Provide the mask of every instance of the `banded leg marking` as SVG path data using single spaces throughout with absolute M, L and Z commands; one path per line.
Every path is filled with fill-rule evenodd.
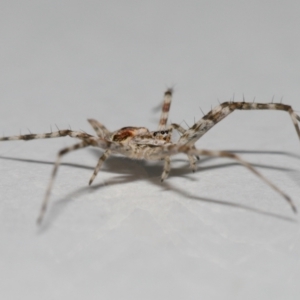
M 161 115 L 159 123 L 158 130 L 163 130 L 166 128 L 166 124 L 167 124 L 170 107 L 172 99 L 172 95 L 173 91 L 172 89 L 168 89 L 165 93 L 164 95 L 164 99 L 162 109 Z
M 193 125 L 190 129 L 186 130 L 180 138 L 178 142 L 181 145 L 185 145 L 189 146 L 193 144 L 215 125 L 235 110 L 278 110 L 287 111 L 290 115 L 295 128 L 300 140 L 300 130 L 297 121 L 300 121 L 300 117 L 294 112 L 291 106 L 279 103 L 271 103 L 263 104 L 259 103 L 239 102 L 224 102 L 218 106 L 213 109 L 201 119 Z
M 106 138 L 110 137 L 111 133 L 105 126 L 96 120 L 94 119 L 88 119 L 88 121 L 95 131 L 98 137 L 99 136 L 101 138 Z
M 85 141 L 79 143 L 69 147 L 65 148 L 60 151 L 59 152 L 52 173 L 46 192 L 45 197 L 42 203 L 41 209 L 37 221 L 38 224 L 41 224 L 42 221 L 46 211 L 49 200 L 50 195 L 53 185 L 58 169 L 59 165 L 60 165 L 61 157 L 69 152 L 84 148 L 90 145 L 89 144 L 89 143 Z
M 189 164 L 190 164 L 190 168 L 191 168 L 193 172 L 195 172 L 197 168 L 196 164 L 197 160 L 200 160 L 199 156 L 186 155 L 188 156 Z M 178 124 L 174 123 L 172 123 L 171 126 L 171 128 L 176 129 L 179 133 L 184 134 L 186 131 L 183 127 Z M 195 146 L 192 148 L 196 149 Z
M 93 174 L 89 182 L 89 184 L 90 186 L 96 177 L 102 165 L 105 161 L 106 160 L 108 159 L 111 154 L 111 149 L 110 151 L 109 149 L 105 151 L 103 155 L 99 158 L 97 165 L 94 170 Z
M 0 138 L 0 141 L 22 140 L 29 141 L 27 140 L 40 139 L 55 138 L 69 136 L 73 138 L 85 139 L 90 138 L 93 136 L 86 133 L 78 131 L 74 131 L 70 130 L 66 129 L 68 130 L 60 130 L 55 132 L 40 134 L 31 134 L 15 136 L 5 137 Z
M 161 176 L 161 182 L 163 182 L 168 176 L 170 172 L 170 156 L 166 156 L 164 160 L 164 165 L 163 172 Z
M 164 130 L 166 127 L 167 122 L 172 99 L 172 95 L 173 91 L 172 89 L 168 89 L 165 93 L 163 103 L 161 115 L 159 123 L 158 130 Z M 162 182 L 168 177 L 170 170 L 170 157 L 166 156 L 164 160 L 164 167 L 163 172 L 161 176 L 161 182 Z

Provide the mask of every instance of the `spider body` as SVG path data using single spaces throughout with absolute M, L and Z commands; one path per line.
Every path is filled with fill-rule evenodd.
M 164 145 L 170 142 L 172 130 L 156 131 L 152 131 L 150 132 L 147 128 L 143 127 L 125 127 L 114 132 L 111 137 L 111 142 L 118 142 L 124 145 Z
M 161 181 L 165 180 L 168 176 L 170 172 L 170 157 L 177 154 L 182 153 L 187 155 L 192 170 L 195 171 L 196 167 L 196 162 L 200 155 L 215 157 L 225 157 L 236 161 L 244 166 L 267 184 L 282 196 L 289 204 L 295 213 L 296 211 L 296 206 L 289 197 L 254 168 L 250 164 L 233 153 L 222 151 L 215 151 L 199 149 L 195 148 L 195 143 L 207 132 L 215 125 L 235 110 L 281 110 L 289 113 L 299 138 L 300 138 L 300 132 L 298 122 L 300 118 L 293 110 L 291 106 L 279 103 L 261 103 L 239 102 L 225 102 L 217 106 L 187 130 L 179 125 L 174 123 L 167 126 L 167 121 L 173 93 L 172 89 L 169 89 L 165 92 L 161 115 L 157 131 L 151 131 L 144 127 L 124 127 L 111 133 L 102 123 L 90 118 L 88 121 L 95 131 L 98 136 L 94 136 L 83 132 L 68 130 L 59 130 L 56 132 L 41 134 L 32 134 L 6 137 L 0 138 L 0 141 L 44 139 L 68 136 L 80 140 L 80 142 L 72 146 L 63 149 L 59 152 L 45 196 L 38 219 L 38 223 L 41 222 L 45 214 L 50 194 L 62 156 L 70 152 L 90 146 L 102 148 L 104 152 L 100 157 L 89 182 L 91 184 L 97 175 L 103 163 L 113 154 L 120 154 L 133 159 L 146 160 L 164 160 L 164 165 L 161 177 Z M 171 139 L 173 130 L 178 131 L 181 135 L 175 144 Z

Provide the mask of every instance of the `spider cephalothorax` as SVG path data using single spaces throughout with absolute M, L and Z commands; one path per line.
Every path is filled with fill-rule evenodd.
M 111 141 L 116 142 L 118 142 L 124 145 L 128 145 L 130 143 L 144 144 L 163 145 L 167 143 L 171 140 L 172 129 L 167 130 L 155 131 L 150 132 L 147 128 L 143 127 L 125 127 L 114 132 L 111 137 Z
M 291 106 L 279 103 L 264 103 L 236 102 L 225 102 L 217 106 L 187 130 L 175 123 L 167 126 L 167 121 L 173 93 L 172 89 L 168 89 L 165 93 L 162 107 L 162 111 L 157 131 L 150 131 L 144 127 L 124 127 L 111 133 L 104 125 L 93 119 L 88 120 L 98 136 L 93 136 L 84 132 L 68 130 L 59 130 L 56 132 L 41 134 L 32 134 L 6 137 L 0 138 L 0 141 L 19 140 L 26 140 L 61 137 L 66 136 L 79 139 L 81 141 L 74 145 L 63 149 L 59 152 L 46 193 L 38 219 L 39 224 L 41 222 L 45 213 L 53 183 L 60 163 L 61 157 L 67 153 L 90 146 L 102 148 L 104 152 L 100 157 L 88 184 L 91 184 L 97 175 L 104 161 L 109 158 L 112 154 L 121 154 L 130 158 L 144 160 L 164 160 L 164 165 L 161 177 L 161 181 L 165 180 L 168 176 L 170 172 L 170 157 L 179 153 L 183 153 L 187 155 L 192 170 L 195 171 L 196 167 L 196 163 L 199 155 L 203 155 L 215 157 L 226 157 L 234 160 L 243 165 L 260 178 L 287 200 L 294 212 L 296 212 L 296 207 L 290 198 L 255 169 L 248 163 L 236 155 L 230 152 L 205 150 L 196 148 L 195 144 L 207 131 L 235 110 L 278 110 L 287 111 L 290 115 L 298 135 L 300 139 L 300 132 L 298 124 L 300 118 L 293 110 Z M 171 142 L 172 130 L 177 130 L 181 135 L 177 142 Z

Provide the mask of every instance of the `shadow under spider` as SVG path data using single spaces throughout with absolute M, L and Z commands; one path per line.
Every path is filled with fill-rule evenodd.
M 203 197 L 194 195 L 171 184 L 168 180 L 161 183 L 160 179 L 163 163 L 153 164 L 143 161 L 138 161 L 123 157 L 115 156 L 106 161 L 98 176 L 101 176 L 101 172 L 124 174 L 105 181 L 105 184 L 101 183 L 90 186 L 83 187 L 67 195 L 60 200 L 53 203 L 39 231 L 45 231 L 49 226 L 62 212 L 64 206 L 74 198 L 92 191 L 96 191 L 107 186 L 125 184 L 133 181 L 146 180 L 155 185 L 161 188 L 170 190 L 188 199 L 195 200 L 222 205 L 240 208 L 260 214 L 291 222 L 297 222 L 295 219 L 248 206 L 227 201 Z M 230 150 L 229 152 L 237 153 L 260 154 L 272 154 L 283 155 L 295 158 L 300 160 L 300 156 L 288 152 L 272 151 L 262 151 Z M 198 180 L 190 176 L 192 172 L 188 167 L 188 162 L 186 167 L 172 168 L 172 172 L 170 177 L 178 176 L 186 178 L 190 180 Z M 44 161 L 0 156 L 0 159 L 10 160 L 31 163 L 35 163 L 53 165 L 53 161 Z M 210 166 L 200 167 L 196 172 L 230 167 L 240 165 L 237 163 L 224 163 Z M 133 163 L 143 167 L 146 170 L 148 177 L 139 177 L 140 174 L 132 173 L 130 167 Z M 292 169 L 259 164 L 250 164 L 257 168 L 262 168 L 283 171 L 296 171 Z M 90 170 L 94 170 L 94 166 L 88 166 L 80 164 L 62 162 L 60 166 L 66 166 Z M 98 159 L 101 152 L 97 149 L 89 149 Z M 204 161 L 210 161 L 211 157 L 201 158 L 198 164 Z M 183 159 L 176 159 L 175 157 L 174 162 L 183 161 Z
M 105 181 L 105 183 L 100 183 L 89 186 L 82 187 L 66 195 L 61 199 L 51 204 L 49 211 L 44 221 L 39 229 L 38 229 L 40 233 L 44 232 L 51 227 L 51 226 L 63 212 L 67 204 L 77 198 L 88 193 L 93 193 L 98 191 L 106 187 L 110 187 L 116 185 L 126 184 L 135 181 L 144 180 L 146 179 L 140 177 L 135 174 L 128 174 L 114 177 Z M 281 220 L 290 222 L 297 223 L 298 221 L 291 217 L 284 216 L 279 214 L 269 212 L 258 208 L 254 208 L 247 205 L 230 202 L 225 200 L 221 200 L 210 198 L 198 196 L 189 193 L 185 190 L 181 189 L 174 185 L 169 182 L 162 183 L 156 178 L 149 178 L 148 182 L 159 187 L 160 188 L 170 190 L 188 199 L 193 200 L 236 208 L 243 209 L 259 214 L 275 218 Z

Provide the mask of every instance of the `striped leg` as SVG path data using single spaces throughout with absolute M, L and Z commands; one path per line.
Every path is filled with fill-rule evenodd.
M 37 222 L 39 225 L 42 221 L 46 211 L 49 200 L 49 198 L 52 188 L 57 172 L 59 165 L 60 165 L 61 157 L 69 152 L 84 148 L 90 145 L 89 141 L 88 140 L 76 144 L 72 146 L 65 148 L 60 151 L 59 152 L 52 173 L 51 178 L 46 191 L 45 197 L 42 204 L 39 216 L 38 217 Z
M 161 176 L 161 182 L 163 182 L 168 176 L 170 172 L 170 156 L 166 156 L 164 160 L 164 165 L 163 172 Z
M 93 174 L 89 182 L 89 185 L 91 185 L 98 173 L 101 167 L 104 162 L 104 161 L 108 159 L 111 153 L 111 149 L 110 151 L 109 149 L 105 151 L 103 155 L 99 158 L 98 163 L 94 170 Z
M 263 104 L 259 103 L 239 102 L 224 102 L 212 110 L 196 123 L 182 135 L 178 142 L 181 145 L 192 145 L 200 138 L 210 129 L 219 122 L 235 110 L 278 110 L 287 111 L 290 115 L 293 123 L 297 132 L 299 138 L 300 140 L 300 130 L 297 121 L 300 121 L 300 117 L 294 112 L 291 106 L 278 103 L 273 103 Z
M 199 156 L 187 155 L 189 160 L 190 167 L 194 173 L 197 169 L 196 162 L 200 159 Z M 194 146 L 193 149 L 196 149 Z
M 197 168 L 196 163 L 197 160 L 200 160 L 199 156 L 195 156 L 187 155 L 189 160 L 190 168 L 191 168 L 193 172 L 195 172 Z M 179 133 L 184 134 L 186 131 L 183 127 L 178 124 L 172 123 L 171 125 L 171 129 L 172 128 L 176 129 Z M 194 145 L 193 149 L 196 149 Z
M 181 126 L 179 124 L 173 123 L 171 125 L 172 128 L 176 129 L 179 133 L 184 134 L 186 131 L 186 129 L 185 129 Z
M 0 138 L 0 141 L 22 140 L 29 141 L 27 140 L 40 139 L 55 138 L 69 136 L 73 138 L 84 139 L 86 139 L 92 137 L 92 136 L 86 133 L 77 131 L 67 130 L 60 130 L 56 132 L 55 132 L 40 134 L 31 134 L 15 136 L 5 137 Z
M 91 125 L 95 131 L 98 136 L 102 138 L 106 138 L 110 137 L 111 133 L 105 126 L 96 120 L 92 119 L 88 119 L 88 121 Z
M 159 123 L 158 130 L 163 130 L 166 128 L 166 124 L 167 124 L 170 107 L 172 99 L 172 95 L 173 91 L 172 89 L 168 89 L 165 93 L 163 103 L 161 115 Z M 162 182 L 168 177 L 170 170 L 170 157 L 165 157 L 164 162 L 164 167 L 163 172 L 161 176 L 161 182 Z
M 159 123 L 158 130 L 163 130 L 166 128 L 166 124 L 167 124 L 170 107 L 172 99 L 172 95 L 173 91 L 172 89 L 169 89 L 165 92 L 164 97 L 162 109 L 161 115 Z

